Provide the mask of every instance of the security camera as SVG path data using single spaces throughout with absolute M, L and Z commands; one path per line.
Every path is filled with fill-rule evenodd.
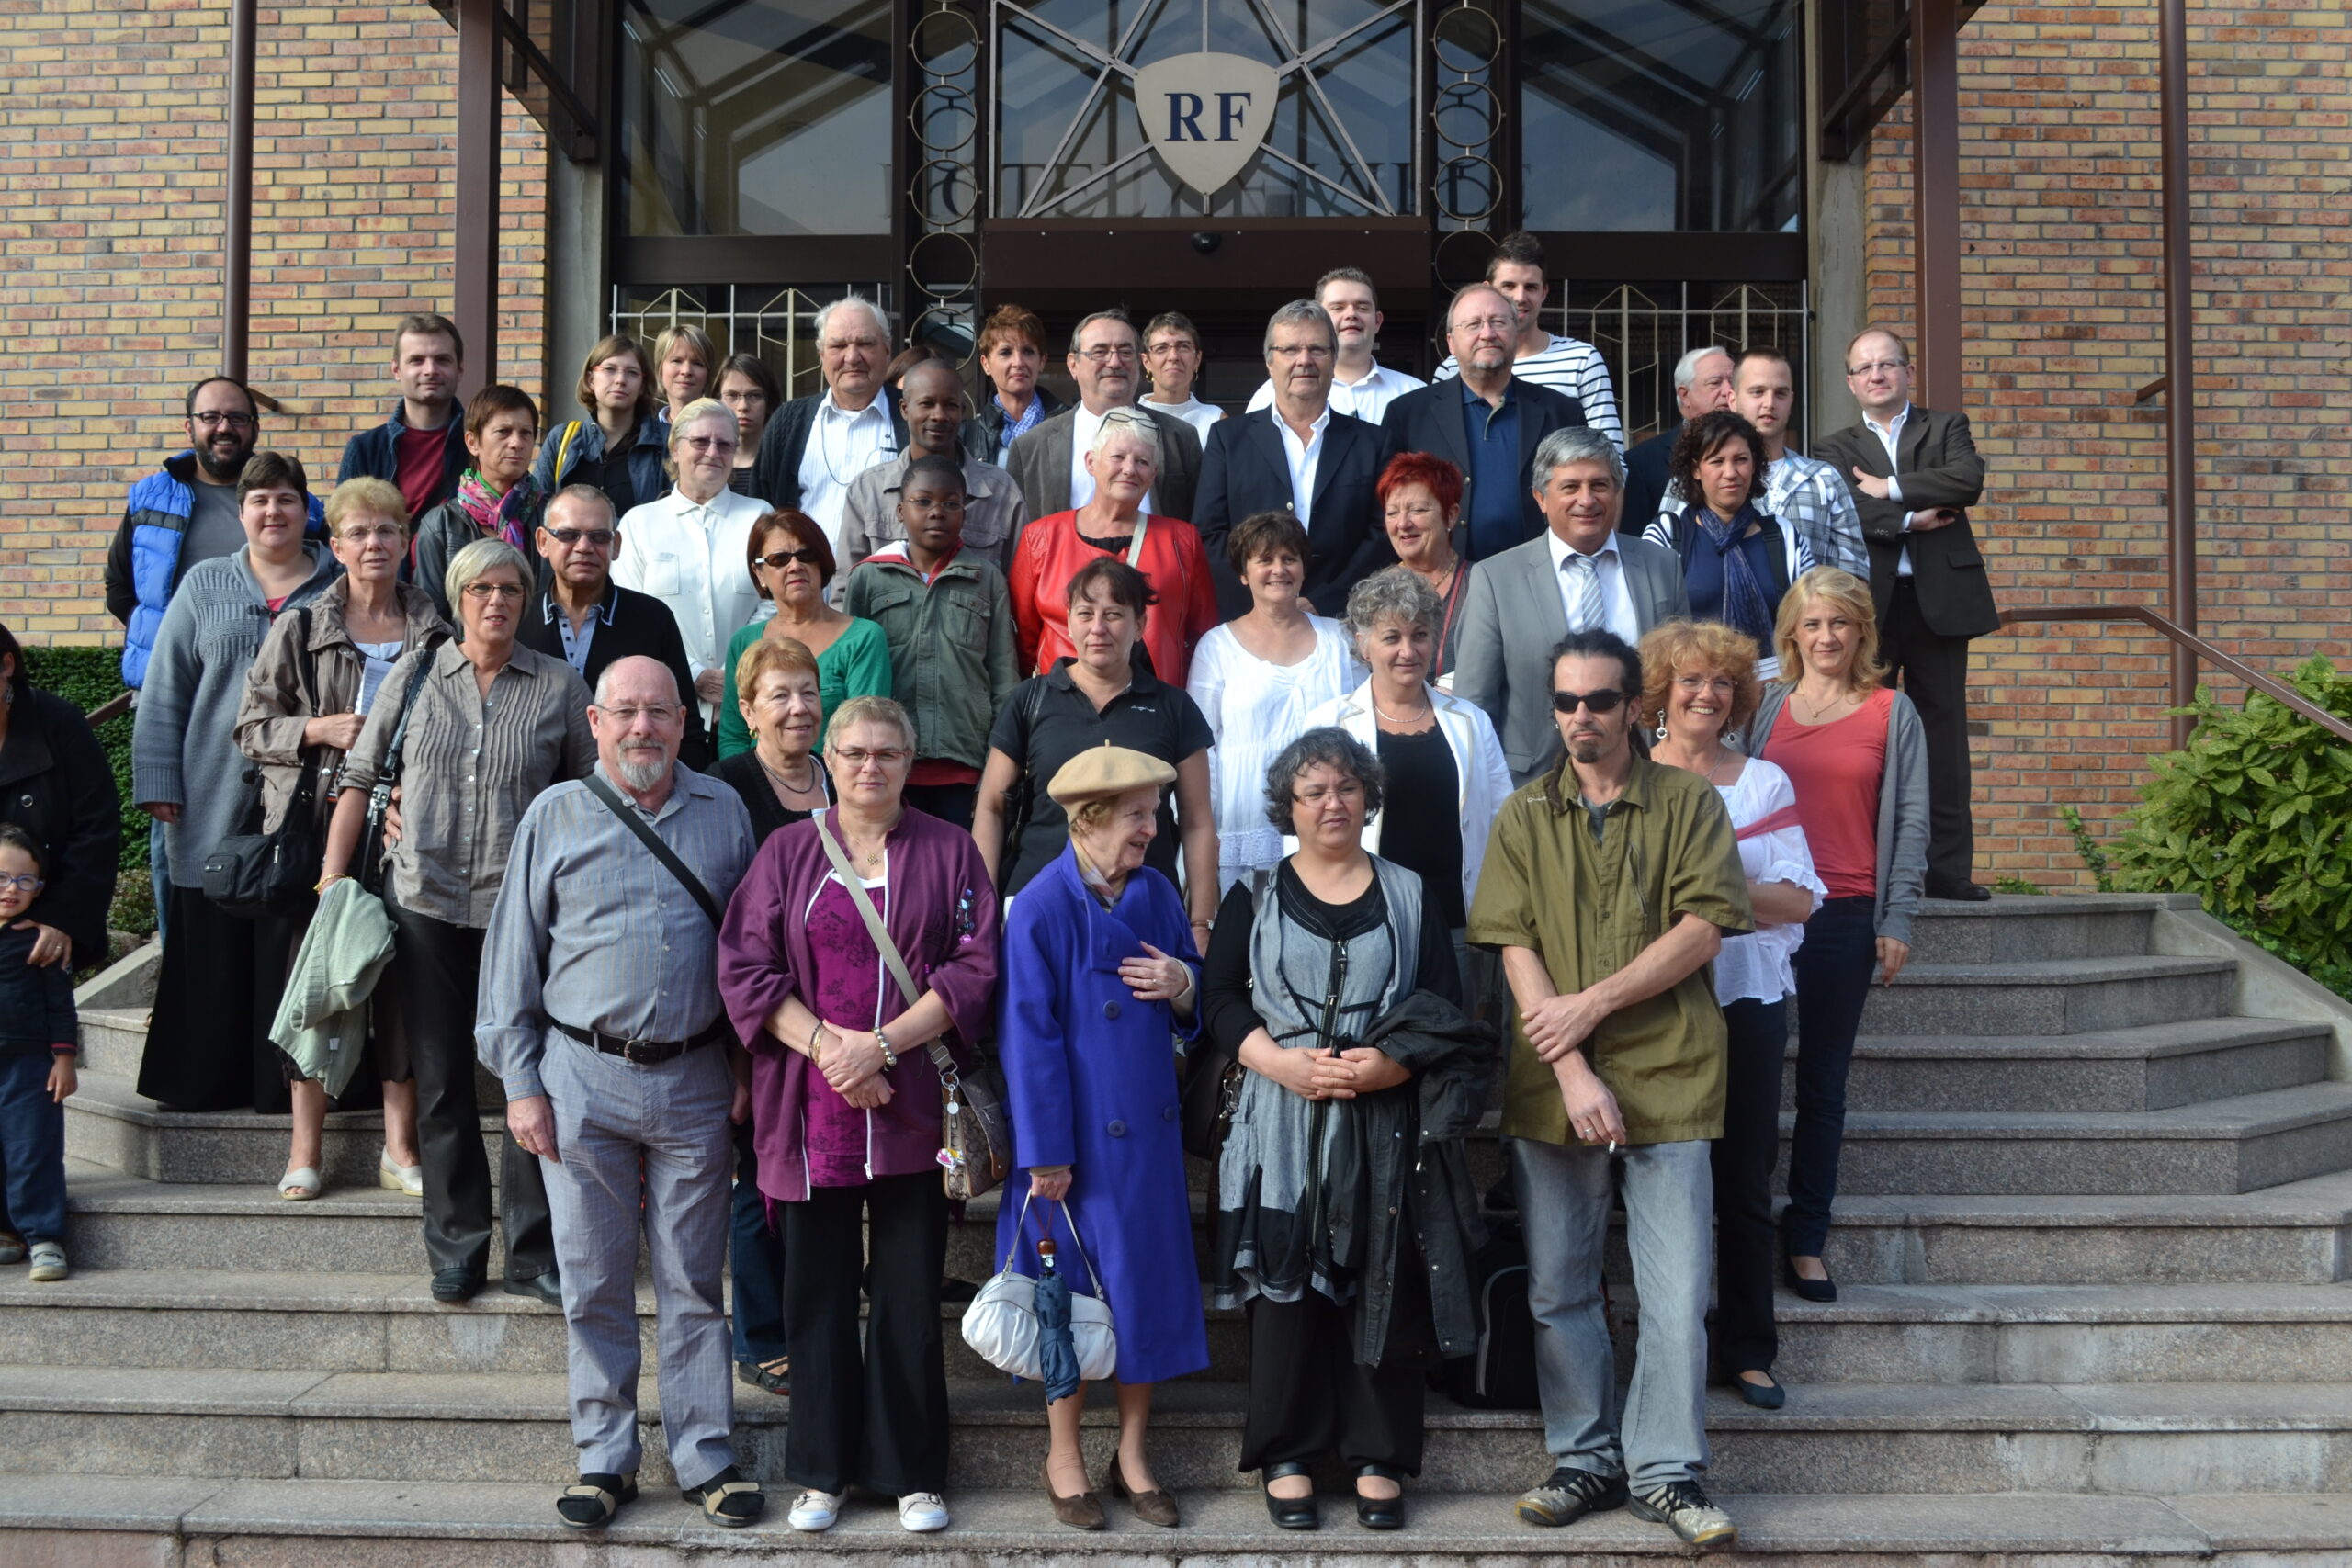
M 1195 252 L 1204 255 L 1214 254 L 1221 244 L 1221 235 L 1215 231 L 1202 231 L 1193 232 L 1191 237 L 1191 244 Z

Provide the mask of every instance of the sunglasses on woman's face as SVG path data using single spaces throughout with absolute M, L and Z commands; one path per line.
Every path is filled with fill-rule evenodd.
M 1621 705 L 1626 694 L 1619 690 L 1605 688 L 1589 693 L 1553 691 L 1552 700 L 1555 710 L 1563 715 L 1573 714 L 1581 706 L 1597 715 L 1611 712 Z
M 774 551 L 760 558 L 760 565 L 771 570 L 781 570 L 795 562 L 801 562 L 814 566 L 820 565 L 819 556 L 812 549 L 795 548 Z

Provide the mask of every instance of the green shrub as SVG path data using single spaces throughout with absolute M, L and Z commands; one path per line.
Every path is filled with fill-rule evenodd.
M 2159 757 L 2130 826 L 2112 849 L 2119 884 L 2129 890 L 2195 892 L 2209 913 L 2338 993 L 2352 996 L 2352 748 L 2273 699 L 2254 693 L 2242 708 L 2222 708 L 2201 686 L 2191 710 L 2198 723 L 2188 750 Z M 2352 718 L 2352 678 L 2316 656 L 2295 671 L 2291 684 L 2326 712 Z
M 144 936 L 155 929 L 152 893 L 148 879 L 149 819 L 132 799 L 131 735 L 134 721 L 127 712 L 99 727 L 96 732 L 113 770 L 123 825 L 117 900 L 109 924 Z M 28 647 L 23 649 L 28 675 L 34 685 L 62 697 L 85 713 L 102 706 L 124 691 L 119 671 L 121 651 L 119 647 Z

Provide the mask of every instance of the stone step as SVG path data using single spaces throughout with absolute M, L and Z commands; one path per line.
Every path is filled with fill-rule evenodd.
M 2352 1168 L 2352 1083 L 2324 1082 L 2160 1111 L 2131 1112 L 1928 1111 L 1849 1111 L 1845 1122 L 1839 1190 L 1854 1194 L 1926 1193 L 2053 1194 L 2241 1193 Z M 1784 1149 L 1775 1180 L 1786 1181 L 1786 1134 L 1794 1116 L 1783 1113 Z
M 1910 963 L 1892 986 L 1871 985 L 1860 1032 L 1872 1035 L 2061 1035 L 2116 1030 L 2228 1014 L 2233 1005 L 2238 965 L 2231 959 L 2125 956 L 1977 964 Z
M 1793 1386 L 1859 1382 L 2049 1383 L 2290 1382 L 2326 1377 L 2352 1361 L 2352 1285 L 2120 1286 L 1876 1286 L 1846 1281 L 1835 1304 L 1779 1299 L 1780 1376 Z M 554 1373 L 566 1368 L 565 1330 L 559 1312 L 492 1289 L 461 1306 L 433 1303 L 419 1275 L 152 1270 L 79 1271 L 66 1282 L 40 1286 L 0 1276 L 0 1364 L 62 1367 L 153 1362 L 187 1369 L 413 1373 Z M 1245 1382 L 1250 1371 L 1246 1325 L 1239 1313 L 1208 1311 L 1212 1381 Z M 942 1306 L 950 1379 L 978 1382 L 995 1375 L 960 1339 L 961 1303 Z M 1630 1284 L 1611 1288 L 1611 1317 L 1621 1356 L 1631 1357 L 1636 1337 L 1639 1298 Z M 640 1286 L 638 1303 L 648 1368 L 656 1366 L 650 1287 Z
M 145 1009 L 96 1008 L 79 1010 L 83 1074 L 97 1074 L 135 1081 L 143 1057 L 148 1014 Z
M 1969 964 L 2142 955 L 2149 952 L 2154 917 L 2166 908 L 2195 909 L 2199 903 L 2193 896 L 2156 894 L 1999 896 L 1981 904 L 1926 899 L 1914 924 L 1913 962 Z
M 2119 1030 L 2057 1035 L 1863 1035 L 1856 1041 L 1848 1080 L 1849 1108 L 1871 1111 L 2150 1111 L 2308 1084 L 2325 1079 L 2330 1034 L 2325 1025 L 2281 1020 L 2219 1018 L 2187 1020 Z M 1793 1037 L 1784 1076 L 1783 1109 L 1793 1108 L 1797 1062 Z
M 951 1529 L 917 1543 L 900 1529 L 888 1500 L 857 1495 L 821 1539 L 796 1534 L 783 1520 L 789 1491 L 772 1488 L 767 1517 L 752 1529 L 716 1530 L 675 1495 L 649 1488 L 605 1529 L 584 1538 L 554 1524 L 549 1484 L 461 1480 L 424 1488 L 399 1483 L 308 1479 L 238 1480 L 46 1472 L 0 1476 L 0 1526 L 28 1563 L 233 1562 L 248 1568 L 315 1568 L 323 1561 L 444 1568 L 624 1562 L 637 1568 L 690 1568 L 696 1563 L 836 1558 L 1026 1564 L 1026 1568 L 1252 1568 L 1304 1561 L 1483 1568 L 1503 1562 L 1688 1562 L 1690 1551 L 1663 1528 L 1616 1509 L 1552 1531 L 1518 1523 L 1508 1491 L 1436 1492 L 1408 1483 L 1408 1528 L 1397 1536 L 1360 1531 L 1333 1491 L 1310 1557 L 1296 1534 L 1275 1529 L 1257 1497 L 1235 1488 L 1182 1494 L 1182 1528 L 1155 1530 L 1113 1502 L 1108 1529 L 1082 1534 L 1056 1525 L 1035 1487 L 951 1493 Z M 1770 1562 L 1781 1568 L 1849 1568 L 1855 1564 L 1931 1563 L 1940 1568 L 2086 1568 L 2202 1562 L 2304 1568 L 2340 1563 L 2352 1544 L 2352 1497 L 2340 1494 L 2158 1495 L 1716 1494 L 1741 1530 L 1737 1548 L 1708 1558 L 1725 1566 Z M 1096 1471 L 1110 1458 L 1108 1429 L 1090 1433 L 1089 1456 Z
M 2075 1385 L 1829 1384 L 1802 1388 L 1781 1412 L 1756 1412 L 1722 1389 L 1709 1393 L 1710 1483 L 1727 1493 L 1995 1493 L 2166 1494 L 2194 1486 L 2251 1492 L 2352 1491 L 2352 1384 L 2309 1382 Z M 427 1374 L 0 1366 L 0 1472 L 561 1484 L 575 1472 L 562 1378 L 557 1374 Z M 1430 1396 L 1422 1492 L 1484 1492 L 1534 1483 L 1550 1469 L 1536 1413 L 1465 1411 Z M 1182 1490 L 1249 1487 L 1237 1465 L 1247 1389 L 1238 1383 L 1176 1382 L 1158 1391 L 1153 1423 L 1154 1468 L 1164 1484 Z M 951 1388 L 950 1489 L 960 1490 L 1039 1472 L 1046 1440 L 1038 1390 L 995 1382 Z M 763 1482 L 781 1483 L 786 1399 L 740 1402 L 734 1439 L 745 1471 Z M 657 1387 L 650 1377 L 639 1391 L 647 1434 L 642 1483 L 674 1483 L 660 1444 Z M 1104 1431 L 1116 1424 L 1109 1399 L 1096 1398 L 1084 1419 Z

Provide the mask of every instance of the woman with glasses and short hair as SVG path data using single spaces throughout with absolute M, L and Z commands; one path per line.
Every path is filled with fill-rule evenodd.
M 764 513 L 752 526 L 746 550 L 749 574 L 758 598 L 773 603 L 774 614 L 743 626 L 729 642 L 723 665 L 727 672 L 718 723 L 718 755 L 723 759 L 753 750 L 754 739 L 741 709 L 741 690 L 734 673 L 744 652 L 761 639 L 791 639 L 806 647 L 817 659 L 820 690 L 818 743 L 822 746 L 831 713 L 853 697 L 892 695 L 893 682 L 889 647 L 885 630 L 873 621 L 854 616 L 826 602 L 827 590 L 836 572 L 836 558 L 822 527 L 806 513 L 790 509 Z
M 461 639 L 407 653 L 390 671 L 347 760 L 324 853 L 322 886 L 355 872 L 372 786 L 395 768 L 401 794 L 401 834 L 385 857 L 384 901 L 396 932 L 395 955 L 378 991 L 379 1027 L 398 1032 L 415 1077 L 424 1206 L 424 1224 L 435 1301 L 469 1300 L 486 1281 L 493 1196 L 475 1089 L 474 1016 L 482 942 L 517 826 L 527 807 L 551 784 L 586 777 L 596 762 L 586 685 L 568 663 L 518 645 L 515 632 L 530 598 L 530 563 L 504 540 L 482 539 L 452 559 L 445 587 L 458 610 Z M 504 1228 L 506 1292 L 561 1305 L 545 1189 L 537 1160 L 505 1135 L 498 1196 Z M 400 757 L 390 755 L 390 738 L 407 716 Z

